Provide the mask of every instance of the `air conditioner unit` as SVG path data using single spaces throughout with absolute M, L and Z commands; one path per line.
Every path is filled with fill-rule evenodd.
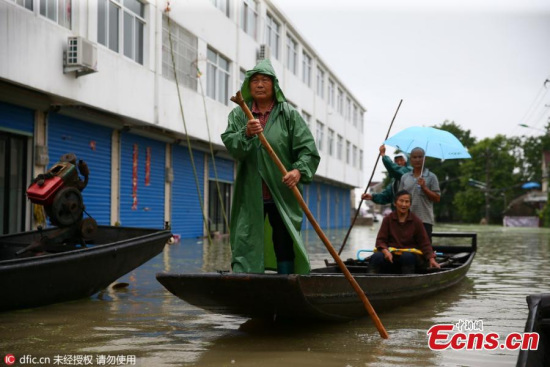
M 64 53 L 64 73 L 75 72 L 77 77 L 92 73 L 97 71 L 97 46 L 84 38 L 80 37 L 68 37 L 67 49 Z
M 262 44 L 259 49 L 257 53 L 257 62 L 258 62 L 265 59 L 270 59 L 271 55 L 270 54 L 270 48 L 268 45 L 264 44 Z

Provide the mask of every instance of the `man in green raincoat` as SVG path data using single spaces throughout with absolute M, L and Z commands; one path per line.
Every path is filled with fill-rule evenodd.
M 253 69 L 248 71 L 241 88 L 242 96 L 256 118 L 249 121 L 240 107 L 236 107 L 228 116 L 228 127 L 221 136 L 222 140 L 229 152 L 237 162 L 237 176 L 234 185 L 233 207 L 231 212 L 230 239 L 232 254 L 232 271 L 237 272 L 263 273 L 268 268 L 282 274 L 298 273 L 307 274 L 310 270 L 309 261 L 301 235 L 303 213 L 291 189 L 297 185 L 301 192 L 302 184 L 311 182 L 320 160 L 313 136 L 301 116 L 286 100 L 272 66 L 269 60 L 262 60 Z M 284 177 L 261 144 L 257 135 L 262 132 L 289 173 Z

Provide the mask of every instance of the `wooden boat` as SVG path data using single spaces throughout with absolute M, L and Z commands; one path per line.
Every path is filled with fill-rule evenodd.
M 37 243 L 45 236 L 55 235 L 57 228 L 0 236 L 0 287 L 3 295 L 0 299 L 0 311 L 38 306 L 86 297 L 93 295 L 117 279 L 159 254 L 171 236 L 170 231 L 136 228 L 99 226 L 93 240 L 85 245 L 60 245 L 42 249 L 33 248 L 30 244 Z
M 527 296 L 527 301 L 529 313 L 525 328 L 525 333 L 531 333 L 535 332 L 539 334 L 539 343 L 537 349 L 532 349 L 520 350 L 517 362 L 517 367 L 543 367 L 548 366 L 550 359 L 550 294 L 537 294 Z
M 336 264 L 331 264 L 325 261 L 326 267 L 315 269 L 308 275 L 287 275 L 218 272 L 214 273 L 190 274 L 157 273 L 157 280 L 174 295 L 191 304 L 212 312 L 238 315 L 251 318 L 264 318 L 319 319 L 341 321 L 364 317 L 368 315 L 361 301 Z M 383 311 L 396 306 L 408 304 L 413 300 L 437 293 L 460 282 L 466 275 L 475 255 L 477 242 L 475 233 L 433 233 L 434 237 L 446 237 L 460 240 L 469 239 L 470 245 L 450 246 L 434 246 L 436 251 L 445 253 L 440 259 L 442 268 L 410 275 L 367 274 L 368 260 L 351 260 L 344 261 L 377 312 Z

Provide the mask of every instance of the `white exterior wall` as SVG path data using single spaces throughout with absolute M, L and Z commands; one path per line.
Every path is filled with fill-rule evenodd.
M 71 31 L 40 15 L 37 1 L 32 12 L 8 0 L 0 0 L 0 79 L 51 95 L 51 103 L 62 105 L 82 105 L 117 115 L 129 123 L 150 124 L 162 129 L 175 138 L 182 138 L 184 130 L 175 83 L 162 77 L 162 16 L 167 1 L 148 1 L 145 9 L 144 66 L 97 43 L 97 1 L 73 0 L 73 23 Z M 206 94 L 206 60 L 207 46 L 231 60 L 230 95 L 239 89 L 239 69 L 250 69 L 256 62 L 256 53 L 264 39 L 266 10 L 280 22 L 280 59 L 271 58 L 285 95 L 298 109 L 311 115 L 310 126 L 315 137 L 317 120 L 325 125 L 324 142 L 318 176 L 349 186 L 362 187 L 364 183 L 362 170 L 345 162 L 345 145 L 347 140 L 363 151 L 363 133 L 328 104 L 327 90 L 329 77 L 336 82 L 335 95 L 338 87 L 364 112 L 364 107 L 355 99 L 336 76 L 338 71 L 327 68 L 322 59 L 303 39 L 296 28 L 287 22 L 268 0 L 259 0 L 258 41 L 240 29 L 240 2 L 231 2 L 231 20 L 208 0 L 171 1 L 171 19 L 198 37 L 199 68 L 203 75 L 199 80 Z M 63 53 L 69 36 L 82 36 L 97 44 L 98 72 L 77 78 L 71 73 L 63 74 Z M 181 94 L 188 134 L 194 139 L 209 141 L 205 112 L 200 85 L 195 91 L 180 85 Z M 228 113 L 235 105 L 228 106 L 206 97 L 206 107 L 211 138 L 214 144 L 222 146 L 220 135 L 225 129 Z M 298 42 L 298 75 L 294 74 L 285 67 L 287 33 L 293 35 Z M 336 135 L 344 136 L 343 161 L 328 155 L 327 147 L 328 127 L 335 131 L 334 141 L 336 153 Z M 304 48 L 312 58 L 311 88 L 302 83 L 302 52 Z M 325 98 L 320 98 L 316 93 L 317 64 L 325 71 Z

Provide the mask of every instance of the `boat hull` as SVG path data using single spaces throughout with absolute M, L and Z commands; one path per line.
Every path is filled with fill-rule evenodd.
M 161 273 L 157 274 L 157 279 L 167 290 L 188 303 L 215 313 L 233 314 L 251 318 L 268 318 L 317 319 L 343 321 L 369 316 L 364 306 L 349 282 L 335 265 L 315 270 L 310 274 L 304 275 L 293 274 L 289 275 L 269 274 L 228 273 L 179 274 Z M 461 252 L 464 257 L 458 265 L 441 271 L 407 275 L 393 275 L 367 274 L 364 267 L 350 265 L 348 268 L 377 312 L 384 311 L 439 292 L 460 282 L 466 275 L 475 255 L 475 246 L 457 248 L 456 253 Z
M 529 313 L 525 328 L 525 333 L 539 333 L 539 341 L 537 349 L 528 349 L 520 350 L 517 362 L 517 367 L 547 367 L 550 360 L 550 294 L 535 294 L 527 296 L 527 301 Z
M 0 237 L 0 257 L 11 259 L 0 261 L 0 288 L 5 296 L 0 297 L 0 311 L 46 305 L 90 296 L 105 288 L 112 282 L 136 268 L 160 253 L 171 236 L 170 231 L 136 228 L 99 226 L 93 244 L 83 248 L 75 248 L 60 252 L 17 258 L 13 253 L 27 246 L 54 229 L 42 231 L 34 231 Z

